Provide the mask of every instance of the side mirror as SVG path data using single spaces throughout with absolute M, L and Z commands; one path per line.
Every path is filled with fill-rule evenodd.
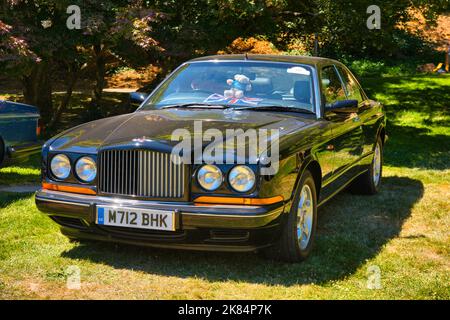
M 358 112 L 358 101 L 356 100 L 345 100 L 341 101 L 337 101 L 332 104 L 332 105 L 327 107 L 326 110 L 327 112 L 340 113 L 354 113 Z
M 148 94 L 140 92 L 134 92 L 130 93 L 130 102 L 133 104 L 140 104 L 145 101 L 145 100 L 148 96 Z

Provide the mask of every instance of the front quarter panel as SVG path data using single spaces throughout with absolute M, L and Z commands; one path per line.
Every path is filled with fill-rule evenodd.
M 280 152 L 279 171 L 273 176 L 265 176 L 261 178 L 262 180 L 260 194 L 261 197 L 270 197 L 282 195 L 285 200 L 290 200 L 294 195 L 296 185 L 302 171 L 310 161 L 317 161 L 321 168 L 321 177 L 324 181 L 331 176 L 333 167 L 332 168 L 333 152 L 327 150 L 328 143 L 331 139 L 331 132 L 328 125 L 325 121 L 318 120 L 311 125 L 303 128 L 285 138 L 280 141 Z

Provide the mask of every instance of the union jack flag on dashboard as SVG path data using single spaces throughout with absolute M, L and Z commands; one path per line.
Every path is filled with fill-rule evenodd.
M 258 105 L 258 103 L 262 101 L 262 99 L 256 98 L 252 98 L 244 97 L 240 99 L 236 98 L 228 98 L 222 95 L 218 94 L 214 94 L 210 96 L 203 102 L 208 103 L 215 103 L 236 104 L 244 104 L 254 106 Z

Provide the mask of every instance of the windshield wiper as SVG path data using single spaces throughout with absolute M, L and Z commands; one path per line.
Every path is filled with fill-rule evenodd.
M 250 106 L 238 107 L 223 105 L 214 104 L 200 103 L 188 103 L 184 104 L 181 104 L 164 106 L 159 109 L 183 108 L 200 108 L 198 109 L 207 108 L 220 109 L 243 110 L 268 111 L 294 112 L 300 113 L 315 114 L 315 113 L 309 110 L 295 107 L 289 107 L 276 105 L 264 106 Z
M 257 110 L 266 111 L 273 111 L 290 112 L 294 112 L 311 114 L 315 114 L 315 113 L 309 110 L 301 108 L 293 107 L 289 107 L 276 105 L 272 105 L 270 106 L 254 106 L 236 107 L 232 107 L 232 109 L 237 110 L 252 110 L 259 111 Z
M 222 109 L 227 108 L 226 106 L 214 104 L 198 103 L 187 103 L 183 104 L 180 104 L 164 106 L 159 109 L 181 108 L 197 108 L 195 107 L 201 108 L 205 108 L 210 107 L 208 108 Z

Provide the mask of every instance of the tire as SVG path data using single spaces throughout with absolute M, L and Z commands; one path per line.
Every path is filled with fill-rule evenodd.
M 311 253 L 314 243 L 316 233 L 317 221 L 317 195 L 315 183 L 312 175 L 309 171 L 305 171 L 300 180 L 298 186 L 291 210 L 283 227 L 281 236 L 278 242 L 272 246 L 262 251 L 263 257 L 273 260 L 277 260 L 289 262 L 297 262 L 304 261 Z M 298 223 L 303 217 L 303 228 L 299 227 Z M 300 208 L 303 208 L 303 216 L 299 218 Z M 304 231 L 309 230 L 309 237 Z M 301 238 L 299 239 L 298 233 L 301 233 Z
M 380 190 L 382 177 L 383 159 L 383 146 L 382 141 L 379 136 L 374 146 L 374 155 L 368 171 L 357 178 L 353 183 L 350 188 L 351 192 L 356 194 L 371 195 L 377 194 Z

